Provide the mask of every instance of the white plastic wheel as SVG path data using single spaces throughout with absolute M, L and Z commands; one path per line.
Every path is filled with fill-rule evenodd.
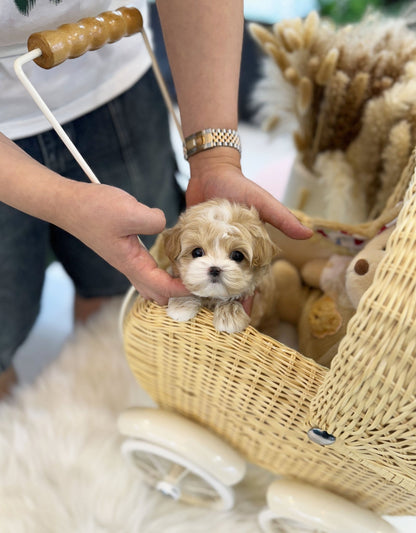
M 173 499 L 190 505 L 208 507 L 217 510 L 230 510 L 234 504 L 234 493 L 232 488 L 228 487 L 204 470 L 183 457 L 161 446 L 151 443 L 136 439 L 127 439 L 122 446 L 122 451 L 142 474 L 147 484 Z
M 374 513 L 330 492 L 296 480 L 278 479 L 270 485 L 267 494 L 268 509 L 263 511 L 259 514 L 259 524 L 264 533 L 361 533 L 397 533 L 396 529 L 390 524 Z
M 121 434 L 127 437 L 132 437 L 159 445 L 175 453 L 180 456 L 185 457 L 192 463 L 206 471 L 227 486 L 231 486 L 239 482 L 244 477 L 246 470 L 245 462 L 238 453 L 211 431 L 176 413 L 156 408 L 135 407 L 128 409 L 121 413 L 118 419 L 118 427 Z
M 145 479 L 154 487 L 176 499 L 195 505 L 200 505 L 222 510 L 231 508 L 235 502 L 231 486 L 241 481 L 246 471 L 246 464 L 239 454 L 209 430 L 175 413 L 153 408 L 136 408 L 128 409 L 119 415 L 118 424 L 120 433 L 129 438 L 122 447 L 123 451 L 144 474 Z

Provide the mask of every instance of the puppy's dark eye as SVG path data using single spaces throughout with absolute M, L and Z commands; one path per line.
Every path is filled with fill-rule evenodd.
M 230 255 L 230 259 L 238 263 L 242 262 L 244 260 L 244 256 L 243 253 L 237 250 L 233 250 Z
M 199 247 L 192 250 L 191 254 L 193 258 L 196 258 L 204 256 L 205 254 L 204 250 L 201 248 Z

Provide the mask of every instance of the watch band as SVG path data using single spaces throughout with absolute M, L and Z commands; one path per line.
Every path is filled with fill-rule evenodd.
M 239 134 L 236 130 L 228 129 L 208 128 L 189 135 L 185 140 L 184 145 L 184 156 L 187 161 L 191 156 L 205 150 L 220 146 L 231 147 L 237 149 L 241 154 L 241 143 Z

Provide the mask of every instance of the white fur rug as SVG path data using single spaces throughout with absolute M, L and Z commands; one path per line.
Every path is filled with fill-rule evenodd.
M 117 329 L 119 303 L 118 299 L 101 311 L 85 327 L 78 326 L 65 345 L 60 356 L 39 378 L 34 385 L 18 388 L 14 397 L 9 402 L 0 404 L 0 533 L 195 533 L 202 532 L 231 533 L 258 533 L 257 514 L 264 507 L 266 487 L 272 478 L 268 472 L 249 466 L 247 477 L 236 488 L 236 504 L 232 511 L 221 512 L 186 506 L 168 499 L 144 484 L 136 470 L 126 462 L 120 451 L 121 437 L 117 433 L 116 421 L 118 414 L 126 407 L 136 405 L 152 405 L 151 400 L 135 381 L 125 361 Z

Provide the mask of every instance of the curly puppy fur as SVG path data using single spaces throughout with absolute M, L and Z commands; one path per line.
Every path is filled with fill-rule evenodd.
M 272 241 L 255 208 L 233 203 L 223 199 L 215 199 L 194 206 L 186 210 L 180 217 L 177 224 L 163 233 L 165 252 L 171 262 L 173 275 L 179 276 L 192 295 L 184 298 L 171 298 L 168 305 L 168 315 L 179 321 L 185 321 L 194 317 L 202 305 L 214 311 L 214 325 L 217 330 L 231 333 L 242 331 L 251 322 L 240 301 L 256 293 L 251 324 L 258 325 L 263 318 L 264 312 L 259 309 L 268 307 L 261 301 L 272 293 L 273 280 L 271 274 L 271 262 L 277 251 L 277 247 Z

